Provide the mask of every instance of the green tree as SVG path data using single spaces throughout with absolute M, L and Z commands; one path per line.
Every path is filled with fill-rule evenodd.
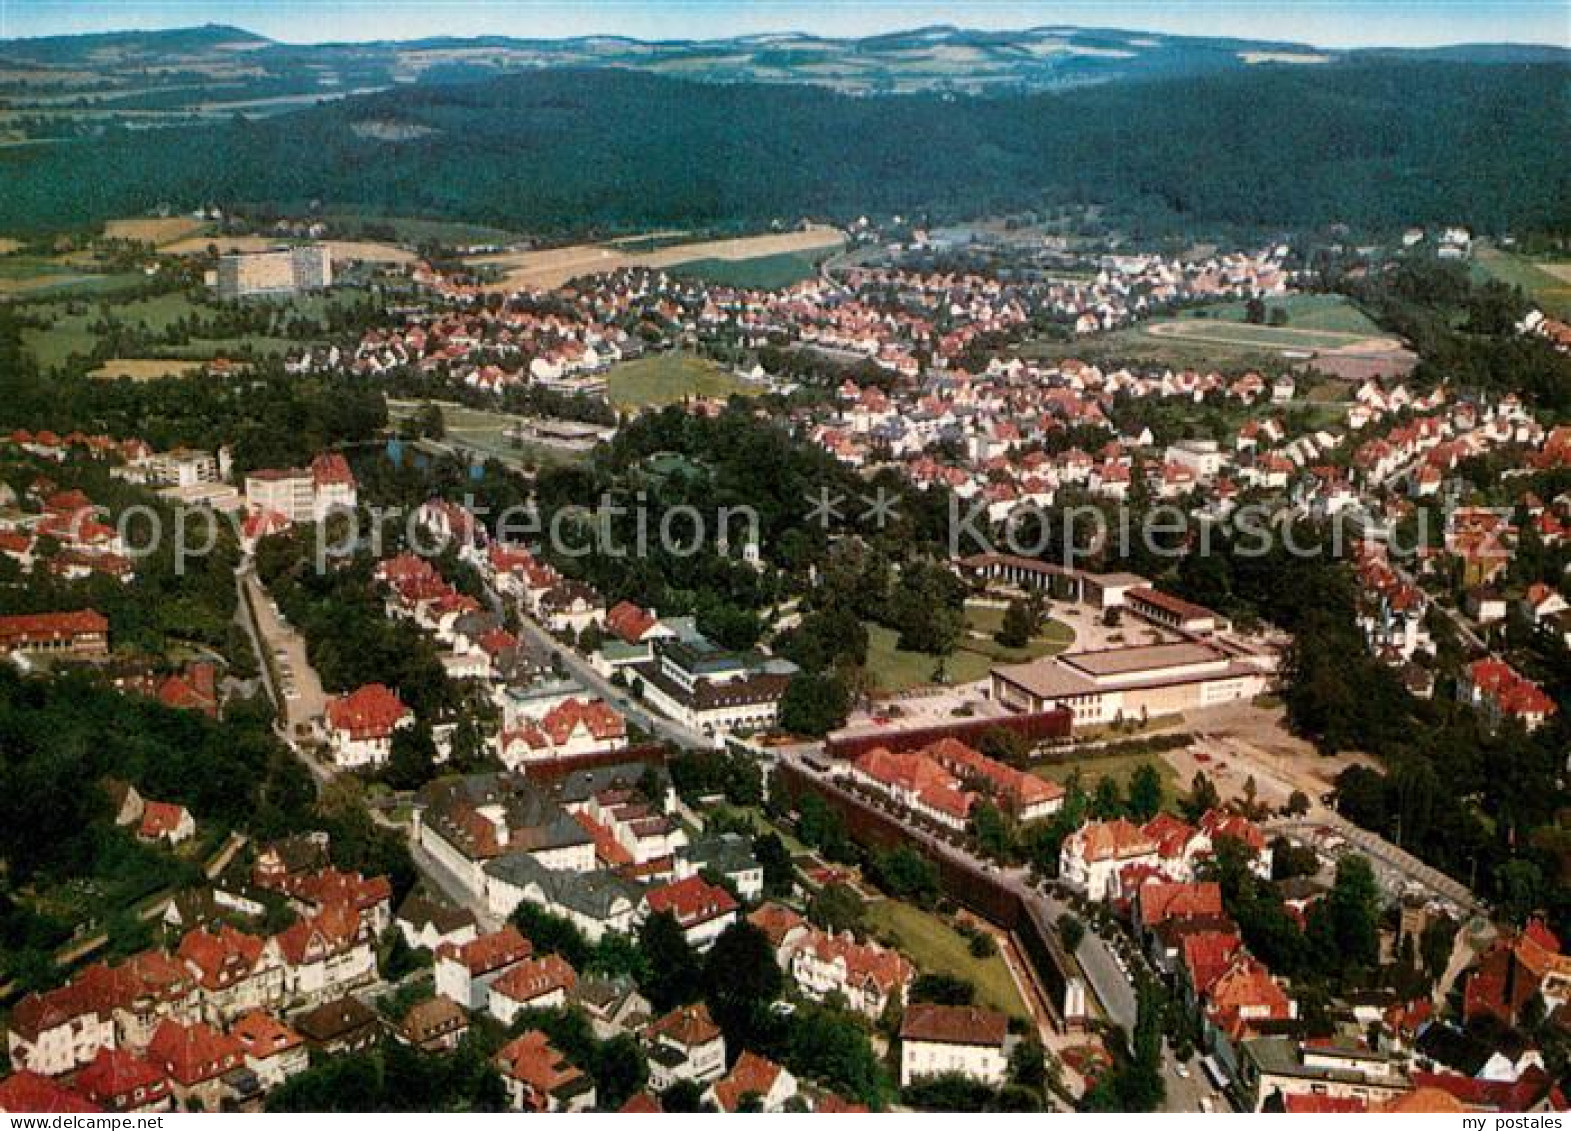
M 772 832 L 766 832 L 755 837 L 753 841 L 753 852 L 763 871 L 763 890 L 765 895 L 775 897 L 789 896 L 795 887 L 795 869 L 788 850 L 779 836 Z
M 832 882 L 825 885 L 810 898 L 807 908 L 807 916 L 814 923 L 824 929 L 833 932 L 851 931 L 860 932 L 863 928 L 865 916 L 865 903 L 851 886 L 839 882 Z
M 783 729 L 795 734 L 820 737 L 844 724 L 850 707 L 849 695 L 844 684 L 837 675 L 801 672 L 792 679 L 780 703 L 780 722 Z
M 1019 649 L 1027 646 L 1035 632 L 1037 627 L 1029 607 L 1023 599 L 1017 598 L 1011 600 L 1006 608 L 999 628 L 994 637 L 997 643 L 1008 648 Z
M 1061 940 L 1066 950 L 1072 955 L 1076 952 L 1085 934 L 1085 927 L 1082 921 L 1074 915 L 1066 914 L 1059 919 L 1058 927 Z
M 713 1017 L 726 1033 L 727 1040 L 737 1047 L 751 1047 L 766 1023 L 768 1006 L 776 1000 L 783 988 L 783 976 L 768 938 L 759 928 L 744 919 L 728 927 L 716 940 L 704 961 L 704 983 L 707 988 L 706 997 Z
M 1151 820 L 1161 809 L 1164 798 L 1160 774 L 1152 763 L 1146 762 L 1136 768 L 1130 780 L 1128 806 L 1131 818 L 1142 823 Z
M 641 988 L 655 1010 L 662 1013 L 697 1000 L 702 996 L 703 967 L 687 941 L 681 927 L 670 912 L 662 911 L 647 917 L 639 930 L 639 944 L 645 958 L 646 976 Z

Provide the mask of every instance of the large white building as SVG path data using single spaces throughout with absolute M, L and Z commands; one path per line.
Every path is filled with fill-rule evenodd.
M 906 1009 L 901 1028 L 901 1086 L 906 1087 L 923 1078 L 956 1074 L 996 1088 L 1004 1083 L 1007 1070 L 1007 1019 L 1003 1014 L 971 1006 L 949 1006 L 914 1002 Z
M 1016 665 L 1004 665 L 991 669 L 991 689 L 994 700 L 1015 711 L 1035 713 L 1061 707 L 1071 710 L 1076 727 L 1173 714 L 1199 708 L 1251 699 L 1267 690 L 1277 663 L 1274 656 L 1246 650 L 1239 645 L 1193 639 L 1170 643 L 1070 653 Z

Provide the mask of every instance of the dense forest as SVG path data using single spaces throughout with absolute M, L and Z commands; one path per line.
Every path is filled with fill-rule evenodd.
M 943 218 L 1078 202 L 1106 205 L 1133 227 L 1151 230 L 1201 224 L 1275 228 L 1341 223 L 1372 230 L 1405 224 L 1462 223 L 1484 230 L 1563 230 L 1571 216 L 1571 124 L 1566 67 L 1448 62 L 1361 61 L 986 99 L 917 95 L 854 98 L 811 87 L 700 84 L 630 73 L 547 71 L 466 84 L 421 86 L 338 101 L 274 119 L 143 131 L 109 130 L 99 137 L 8 149 L 0 155 L 0 228 L 38 231 L 88 224 L 161 206 L 242 205 L 450 217 L 546 233 L 675 226 L 721 228 L 896 212 Z

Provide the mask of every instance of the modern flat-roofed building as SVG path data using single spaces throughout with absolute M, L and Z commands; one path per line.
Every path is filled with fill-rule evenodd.
M 1072 711 L 1076 727 L 1113 722 L 1120 718 L 1152 717 L 1252 698 L 1266 691 L 1276 666 L 1276 657 L 1210 641 L 1186 640 L 1178 642 L 1071 653 L 1015 665 L 1002 665 L 991 669 L 991 689 L 994 700 L 1017 712 L 1037 712 L 1062 707 Z
M 326 244 L 308 244 L 263 251 L 226 254 L 220 257 L 216 276 L 218 297 L 226 299 L 286 295 L 329 288 L 332 284 L 332 268 L 330 250 Z

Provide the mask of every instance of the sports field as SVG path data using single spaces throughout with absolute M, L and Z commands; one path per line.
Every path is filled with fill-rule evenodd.
M 665 406 L 693 397 L 726 398 L 733 395 L 756 395 L 760 390 L 757 385 L 749 384 L 712 361 L 686 353 L 663 353 L 636 359 L 615 366 L 608 373 L 608 398 L 616 408 L 632 409 Z

